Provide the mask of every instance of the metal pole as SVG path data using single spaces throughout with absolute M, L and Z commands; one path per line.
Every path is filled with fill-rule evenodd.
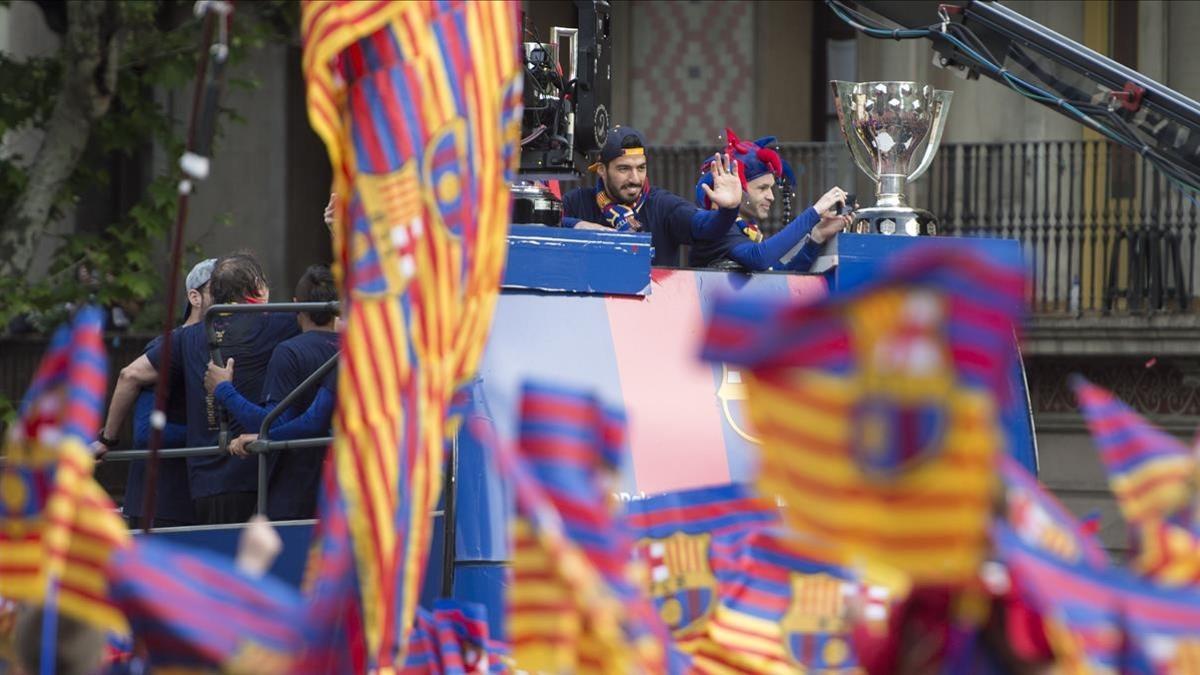
M 443 485 L 444 496 L 443 517 L 443 570 L 441 596 L 445 598 L 452 597 L 455 571 L 456 545 L 456 509 L 459 436 L 464 430 L 462 425 L 451 440 L 449 456 L 447 460 L 448 465 Z
M 256 510 L 257 514 L 265 516 L 266 512 L 267 496 L 267 454 L 263 452 L 258 454 L 257 459 L 257 499 Z
M 332 437 L 320 437 L 316 438 L 283 441 L 265 441 L 257 440 L 247 444 L 247 451 L 253 453 L 260 453 L 275 450 L 288 450 L 303 449 L 326 446 L 332 441 Z M 173 458 L 220 455 L 227 451 L 218 446 L 199 446 L 195 447 L 162 449 L 158 451 L 160 458 Z M 145 459 L 150 456 L 151 451 L 147 449 L 132 449 L 130 450 L 110 451 L 103 455 L 103 462 L 115 462 Z

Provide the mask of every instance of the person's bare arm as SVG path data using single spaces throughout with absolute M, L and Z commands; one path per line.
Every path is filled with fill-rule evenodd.
M 115 440 L 131 410 L 141 388 L 155 384 L 159 374 L 144 354 L 121 370 L 109 405 L 108 412 L 101 434 L 107 439 Z M 98 441 L 92 446 L 98 455 L 109 449 Z
M 574 225 L 574 229 L 583 230 L 608 231 L 615 231 L 614 228 L 595 223 L 588 221 L 580 220 Z

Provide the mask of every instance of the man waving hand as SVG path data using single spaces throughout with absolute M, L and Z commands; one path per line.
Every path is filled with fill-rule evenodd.
M 653 265 L 677 266 L 680 260 L 679 247 L 697 242 L 721 239 L 735 223 L 742 198 L 742 186 L 735 161 L 724 155 L 710 165 L 711 186 L 705 185 L 706 194 L 716 210 L 706 211 L 671 193 L 651 186 L 648 181 L 645 145 L 641 134 L 632 128 L 618 126 L 610 131 L 597 163 L 588 168 L 599 175 L 595 188 L 579 187 L 563 196 L 564 227 L 627 232 L 650 232 L 654 249 Z

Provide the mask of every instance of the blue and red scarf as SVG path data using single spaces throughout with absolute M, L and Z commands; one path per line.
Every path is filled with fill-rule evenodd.
M 619 232 L 631 231 L 635 232 L 643 230 L 643 225 L 638 218 L 638 214 L 643 205 L 650 190 L 648 181 L 643 183 L 642 189 L 634 203 L 629 205 L 619 203 L 612 199 L 607 192 L 603 180 L 599 180 L 596 195 L 596 202 L 608 226 Z

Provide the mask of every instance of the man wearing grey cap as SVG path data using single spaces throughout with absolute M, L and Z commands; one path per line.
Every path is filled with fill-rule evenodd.
M 117 436 L 126 416 L 133 408 L 133 448 L 149 447 L 150 427 L 149 419 L 154 407 L 154 385 L 158 375 L 145 354 L 162 340 L 158 335 L 146 345 L 140 357 L 122 369 L 110 402 L 107 419 L 93 448 L 100 455 L 117 444 Z M 191 524 L 195 522 L 188 483 L 186 459 L 160 459 L 155 505 L 155 527 L 162 527 Z M 199 323 L 211 302 L 209 282 L 216 259 L 210 258 L 197 263 L 187 275 L 185 283 L 188 304 L 185 309 L 183 327 Z M 169 383 L 166 406 L 167 424 L 164 430 L 162 448 L 184 447 L 186 443 L 186 419 L 185 396 L 181 379 Z M 131 526 L 135 526 L 142 515 L 145 464 L 142 460 L 130 463 L 123 508 Z

